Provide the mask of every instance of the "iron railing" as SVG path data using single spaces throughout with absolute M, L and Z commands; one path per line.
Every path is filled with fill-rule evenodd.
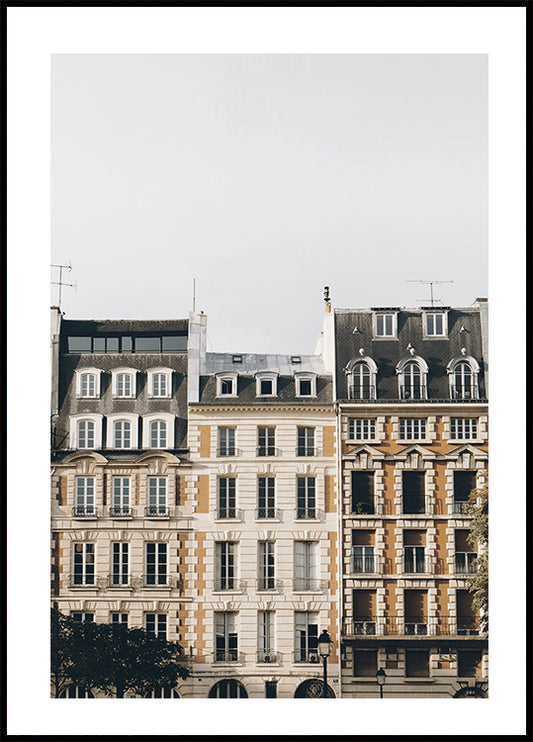
M 149 517 L 170 517 L 170 512 L 169 507 L 165 505 L 150 505 L 145 508 L 145 515 Z
M 257 653 L 257 663 L 274 663 L 278 661 L 278 657 L 276 652 L 270 649 L 260 649 Z
M 242 591 L 246 586 L 246 582 L 242 580 L 232 577 L 224 577 L 222 578 L 215 578 L 214 583 L 214 591 L 218 592 L 227 591 Z
M 243 653 L 241 653 L 236 649 L 216 649 L 214 653 L 214 662 L 243 662 Z
M 455 572 L 458 574 L 475 574 L 477 570 L 477 566 L 476 561 L 478 556 L 476 552 L 456 552 L 455 557 Z
M 229 519 L 234 520 L 242 520 L 242 512 L 240 509 L 233 507 L 221 507 L 216 509 L 215 514 L 215 520 L 227 520 Z
M 350 385 L 348 389 L 348 395 L 350 400 L 365 401 L 374 401 L 376 398 L 376 389 L 375 385 L 365 385 L 361 387 L 361 385 Z
M 113 505 L 109 507 L 109 515 L 112 517 L 125 517 L 132 516 L 133 512 L 131 506 L 119 506 Z
M 295 509 L 295 518 L 298 520 L 314 520 L 319 519 L 320 515 L 320 511 L 315 507 L 300 507 Z
M 276 447 L 268 445 L 257 446 L 257 456 L 264 457 L 268 457 L 279 456 L 281 450 Z
M 257 591 L 279 591 L 283 586 L 282 581 L 271 577 L 260 577 L 257 581 Z
M 294 578 L 294 591 L 298 592 L 315 591 L 313 592 L 324 591 L 327 587 L 328 583 L 328 579 L 306 578 Z
M 453 501 L 453 515 L 470 515 L 469 511 L 470 503 L 467 501 Z
M 279 520 L 280 518 L 281 511 L 274 507 L 258 507 L 255 512 L 255 516 L 256 520 L 261 520 L 272 519 Z
M 308 663 L 317 664 L 320 662 L 320 658 L 317 648 L 309 648 L 301 648 L 295 649 L 294 654 L 294 663 Z
M 434 616 L 398 617 L 382 616 L 369 616 L 346 619 L 343 623 L 343 632 L 345 637 L 383 636 L 476 636 L 482 633 L 483 629 L 479 617 L 465 616 L 441 616 Z
M 311 446 L 299 445 L 296 449 L 295 454 L 299 457 L 313 457 L 321 455 L 321 451 L 315 446 Z
M 72 508 L 72 512 L 75 518 L 76 517 L 82 518 L 87 517 L 94 518 L 98 517 L 98 513 L 97 509 L 95 505 L 76 505 Z

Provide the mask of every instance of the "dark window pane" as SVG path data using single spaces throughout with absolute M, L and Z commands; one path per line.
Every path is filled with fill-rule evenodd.
M 97 353 L 101 353 L 105 352 L 106 338 L 104 337 L 97 337 L 93 338 L 93 352 Z
M 118 352 L 119 348 L 119 338 L 117 337 L 110 337 L 108 338 L 107 339 L 107 352 Z
M 69 352 L 74 353 L 91 352 L 92 341 L 92 337 L 82 337 L 72 336 L 68 338 L 68 348 Z
M 374 472 L 362 472 L 352 472 L 352 512 L 363 514 L 374 514 Z
M 429 652 L 425 650 L 406 650 L 406 677 L 429 677 Z
M 162 336 L 162 348 L 163 352 L 167 352 L 184 351 L 187 349 L 187 336 Z
M 132 338 L 129 336 L 125 336 L 121 338 L 121 348 L 122 352 L 132 352 Z
M 377 668 L 377 650 L 354 650 L 354 677 L 363 677 L 376 678 Z
M 300 383 L 300 395 L 303 396 L 310 396 L 311 394 L 311 381 L 309 380 L 301 380 Z
M 160 352 L 160 337 L 137 337 L 135 340 L 135 352 Z
M 425 512 L 425 485 L 424 472 L 417 472 L 403 472 L 403 512 L 407 514 L 419 514 Z

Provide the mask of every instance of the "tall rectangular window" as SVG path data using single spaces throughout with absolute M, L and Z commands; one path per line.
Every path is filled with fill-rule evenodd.
M 76 477 L 76 499 L 75 514 L 78 516 L 94 515 L 96 513 L 95 506 L 95 477 L 84 477 Z
M 482 651 L 479 649 L 464 649 L 457 652 L 458 666 L 457 676 L 461 678 L 482 678 Z
M 80 397 L 96 397 L 96 375 L 93 373 L 82 373 L 80 380 Z
M 218 611 L 214 613 L 215 621 L 215 661 L 222 662 L 226 661 L 233 662 L 238 661 L 238 637 L 236 625 L 236 613 L 229 611 Z
M 87 420 L 78 421 L 78 449 L 94 449 L 95 445 L 95 426 L 93 421 Z
M 114 586 L 123 585 L 128 585 L 129 581 L 129 542 L 112 542 L 112 583 Z
M 257 450 L 258 456 L 272 456 L 276 455 L 275 442 L 275 427 L 258 426 L 258 448 Z
M 354 649 L 353 652 L 354 677 L 365 677 L 372 678 L 375 682 L 377 670 L 377 650 L 364 650 Z
M 374 514 L 375 510 L 374 503 L 374 471 L 352 471 L 351 478 L 351 496 L 352 512 L 358 514 Z
M 470 531 L 465 529 L 459 529 L 455 531 L 455 570 L 457 574 L 474 574 L 476 570 L 477 553 L 469 540 Z
M 354 573 L 371 573 L 375 572 L 374 543 L 375 536 L 374 531 L 364 531 L 357 529 L 352 531 L 353 567 Z
M 161 420 L 158 420 L 150 422 L 150 447 L 156 449 L 163 449 L 167 447 L 167 423 Z
M 269 662 L 275 660 L 274 645 L 274 612 L 269 610 L 258 611 L 258 660 L 261 662 Z
M 152 397 L 168 397 L 167 382 L 167 374 L 163 373 L 153 373 L 152 376 Z
M 349 440 L 359 440 L 361 441 L 374 440 L 376 435 L 376 419 L 358 418 L 351 418 L 349 421 Z
M 426 420 L 423 418 L 400 418 L 399 425 L 400 440 L 424 440 L 426 437 Z
M 477 418 L 464 418 L 450 417 L 450 436 L 452 440 L 477 440 Z
M 428 631 L 427 603 L 428 595 L 426 590 L 418 590 L 410 589 L 404 591 L 405 635 L 426 635 Z
M 262 476 L 258 478 L 258 508 L 257 517 L 260 519 L 268 519 L 276 517 L 275 504 L 275 478 L 271 476 Z
M 128 613 L 111 612 L 111 621 L 112 625 L 117 625 L 128 626 Z
M 316 502 L 316 477 L 297 477 L 297 508 L 296 519 L 313 519 L 317 517 Z
M 358 636 L 367 635 L 371 636 L 376 634 L 376 617 L 377 613 L 376 602 L 376 590 L 354 589 L 352 596 L 353 604 L 352 608 L 353 612 L 353 634 Z
M 423 514 L 425 511 L 425 473 L 420 471 L 402 471 L 402 477 L 403 499 L 403 514 Z
M 429 650 L 415 650 L 405 649 L 405 673 L 406 677 L 429 677 Z
M 445 314 L 441 312 L 437 313 L 428 313 L 425 315 L 426 319 L 426 335 L 431 336 L 442 337 L 446 335 L 446 329 Z
M 265 698 L 277 698 L 277 680 L 273 681 L 265 681 Z
M 112 513 L 113 515 L 124 516 L 130 514 L 130 477 L 113 477 L 113 494 Z
M 73 544 L 73 585 L 95 585 L 95 547 L 94 543 L 88 542 L 77 542 Z
M 131 448 L 131 422 L 127 421 L 116 421 L 114 424 L 114 447 L 118 449 L 127 449 Z
M 467 512 L 467 506 L 470 495 L 475 488 L 476 490 L 476 472 L 467 470 L 461 471 L 456 470 L 453 475 L 454 485 L 454 497 L 453 510 L 454 514 L 462 514 Z
M 146 569 L 145 584 L 148 586 L 163 585 L 167 585 L 168 566 L 167 544 L 159 542 L 150 542 L 146 544 Z
M 318 578 L 318 543 L 313 541 L 294 541 L 294 591 L 302 591 L 317 590 L 321 587 Z
M 315 427 L 297 427 L 297 456 L 315 456 Z
M 146 632 L 166 640 L 167 638 L 167 615 L 162 613 L 145 613 L 145 628 Z
M 231 427 L 219 427 L 218 431 L 219 435 L 219 456 L 236 456 L 235 441 L 235 428 Z
M 258 551 L 258 570 L 259 574 L 258 585 L 258 590 L 273 590 L 275 587 L 275 572 L 274 541 L 258 541 Z
M 166 477 L 148 477 L 148 515 L 154 516 L 167 514 L 167 482 Z
M 318 614 L 313 612 L 296 611 L 295 614 L 295 662 L 319 662 L 318 649 Z
M 236 546 L 235 542 L 227 541 L 223 541 L 215 543 L 215 590 L 233 590 L 236 588 L 235 574 L 235 560 Z
M 374 315 L 374 321 L 375 335 L 378 337 L 395 337 L 395 314 L 391 313 L 378 313 Z
M 217 517 L 221 519 L 233 519 L 237 517 L 236 504 L 236 477 L 220 477 L 218 480 L 218 492 Z
M 128 398 L 132 396 L 132 375 L 129 373 L 117 373 L 116 388 L 118 397 L 124 397 Z

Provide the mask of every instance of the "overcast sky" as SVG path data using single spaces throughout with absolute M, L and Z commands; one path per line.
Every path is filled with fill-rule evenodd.
M 322 287 L 329 285 L 334 307 L 417 306 L 428 304 L 430 286 L 408 280 L 454 281 L 434 287 L 434 295 L 446 305 L 469 306 L 476 297 L 487 296 L 487 58 L 481 55 L 54 55 L 52 65 L 52 263 L 73 263 L 63 280 L 77 283 L 77 290 L 64 287 L 62 305 L 66 318 L 183 318 L 192 310 L 193 281 L 196 277 L 196 309 L 208 313 L 208 350 L 310 354 L 320 330 L 324 308 Z M 52 303 L 57 303 L 57 286 L 51 286 Z

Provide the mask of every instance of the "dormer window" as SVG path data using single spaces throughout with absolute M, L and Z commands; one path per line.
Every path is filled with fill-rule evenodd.
M 172 369 L 168 368 L 152 368 L 147 371 L 147 380 L 148 396 L 152 398 L 171 398 L 171 389 Z
M 373 359 L 367 356 L 362 356 L 359 358 L 355 358 L 350 361 L 345 369 L 348 379 L 348 398 L 355 400 L 372 400 L 376 399 L 376 385 L 377 367 Z M 365 353 L 362 348 L 359 353 Z
M 427 379 L 428 367 L 425 361 L 419 356 L 412 355 L 400 361 L 397 366 L 396 371 L 398 375 L 399 389 L 399 398 L 403 400 L 420 400 L 427 399 Z
M 423 318 L 424 337 L 447 337 L 448 333 L 447 322 L 447 312 L 439 311 L 441 312 L 424 312 Z
M 316 397 L 316 375 L 312 374 L 307 374 L 299 373 L 295 374 L 296 394 L 297 397 Z
M 84 368 L 86 369 L 81 369 L 76 372 L 76 396 L 79 398 L 93 398 L 95 399 L 100 397 L 100 380 L 102 371 L 100 369 L 92 368 Z
M 138 446 L 138 414 L 122 413 L 107 416 L 107 436 L 106 443 L 108 449 L 136 449 Z
M 112 394 L 114 398 L 136 398 L 136 378 L 137 370 L 129 368 L 120 368 L 112 370 Z
M 217 389 L 216 393 L 217 397 L 237 397 L 237 373 L 232 374 L 224 374 L 216 377 Z
M 374 324 L 374 337 L 379 338 L 392 339 L 397 337 L 397 312 L 389 311 L 375 311 L 373 316 Z
M 142 419 L 142 447 L 148 449 L 174 449 L 175 418 L 173 414 L 160 412 L 148 415 L 144 415 Z
M 277 374 L 272 372 L 263 372 L 256 375 L 256 397 L 273 397 L 277 396 Z
M 450 382 L 450 398 L 456 400 L 474 400 L 479 398 L 478 378 L 479 372 L 479 365 L 475 359 L 470 356 L 462 355 L 452 360 L 448 365 L 447 370 Z
M 102 414 L 80 414 L 71 416 L 70 421 L 70 448 L 86 450 L 99 449 L 102 447 Z

